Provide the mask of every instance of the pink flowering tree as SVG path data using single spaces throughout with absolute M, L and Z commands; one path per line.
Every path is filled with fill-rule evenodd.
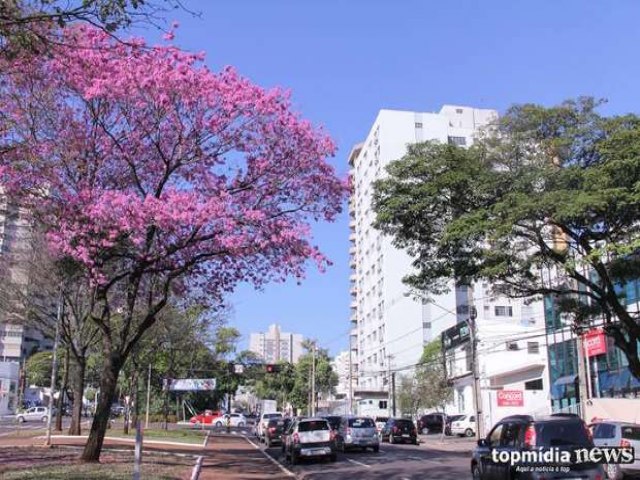
M 331 138 L 292 111 L 288 94 L 280 89 L 263 90 L 229 68 L 215 74 L 202 64 L 203 55 L 186 53 L 170 45 L 149 47 L 141 39 L 120 44 L 98 29 L 81 27 L 66 29 L 61 55 L 9 59 L 1 66 L 0 164 L 3 185 L 31 210 L 46 231 L 49 246 L 58 258 L 75 262 L 86 272 L 91 290 L 90 318 L 101 331 L 103 358 L 100 399 L 82 460 L 98 461 L 117 379 L 130 352 L 152 325 L 172 295 L 188 296 L 215 303 L 242 281 L 261 287 L 265 282 L 301 276 L 310 260 L 322 268 L 329 262 L 311 242 L 310 223 L 317 221 L 332 221 L 341 210 L 347 191 L 346 182 L 340 180 L 326 160 L 336 150 Z

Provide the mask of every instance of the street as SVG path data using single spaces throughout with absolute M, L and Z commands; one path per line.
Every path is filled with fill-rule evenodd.
M 47 424 L 46 422 L 36 421 L 30 421 L 22 423 L 18 423 L 13 416 L 8 416 L 0 418 L 0 437 L 14 435 L 23 433 L 30 434 L 45 433 Z M 63 432 L 67 431 L 70 425 L 71 418 L 67 416 L 62 416 L 62 428 Z M 83 417 L 83 428 L 86 428 L 90 419 Z M 60 432 L 55 432 L 55 417 L 52 424 L 52 431 L 55 434 Z
M 415 480 L 422 479 L 459 479 L 470 478 L 469 463 L 470 456 L 467 452 L 438 450 L 424 444 L 418 445 L 393 445 L 386 443 L 380 445 L 380 450 L 377 454 L 369 450 L 365 452 L 355 451 L 344 453 L 339 453 L 337 462 L 331 463 L 326 460 L 304 460 L 299 464 L 292 466 L 286 462 L 280 446 L 271 447 L 267 449 L 261 444 L 260 448 L 300 479 L 324 479 L 328 480 L 339 479 L 396 479 L 400 480 L 409 479 Z M 255 438 L 247 438 L 256 444 Z

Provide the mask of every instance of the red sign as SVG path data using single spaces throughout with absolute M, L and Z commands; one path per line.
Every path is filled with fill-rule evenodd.
M 524 403 L 523 395 L 523 391 L 519 390 L 497 390 L 497 402 L 498 406 L 513 406 L 522 407 Z
M 607 341 L 606 336 L 601 329 L 595 329 L 585 333 L 583 341 L 585 350 L 588 357 L 589 357 L 607 353 Z

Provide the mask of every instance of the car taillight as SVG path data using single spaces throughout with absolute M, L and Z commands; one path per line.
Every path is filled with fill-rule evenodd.
M 534 425 L 530 425 L 526 428 L 525 432 L 524 441 L 524 446 L 527 447 L 535 447 L 536 445 L 536 434 Z
M 331 430 L 330 433 L 330 440 L 333 441 L 334 441 L 336 437 L 336 433 L 335 430 Z
M 626 439 L 621 439 L 620 443 L 620 447 L 631 447 L 631 443 Z
M 346 434 L 349 435 L 351 435 L 352 431 L 351 428 L 347 428 Z
M 417 431 L 415 427 L 412 427 L 411 433 L 415 435 L 417 434 Z
M 603 480 L 604 477 L 602 475 L 598 474 L 596 474 L 595 479 L 596 480 Z
M 272 433 L 276 431 L 276 428 L 274 427 L 270 427 L 269 430 L 270 433 Z
M 294 444 L 295 443 L 299 443 L 299 436 L 297 432 L 292 434 L 294 435 L 292 436 Z

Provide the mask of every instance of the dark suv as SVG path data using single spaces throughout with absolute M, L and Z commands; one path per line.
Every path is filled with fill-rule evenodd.
M 388 441 L 392 444 L 402 442 L 402 443 L 409 442 L 415 445 L 418 445 L 417 436 L 417 431 L 415 426 L 411 420 L 400 418 L 390 418 L 380 432 L 380 438 L 381 442 Z
M 285 429 L 288 428 L 289 422 L 286 422 L 285 419 L 278 418 L 269 420 L 266 428 L 264 433 L 264 441 L 267 448 L 271 447 L 274 444 L 282 442 L 282 435 Z
M 534 450 L 546 451 L 552 447 L 560 452 L 593 447 L 591 436 L 585 424 L 578 416 L 566 414 L 556 414 L 551 416 L 535 418 L 527 415 L 515 415 L 504 418 L 493 427 L 486 438 L 478 440 L 478 445 L 474 450 L 471 462 L 471 472 L 474 480 L 515 479 L 521 480 L 562 479 L 604 480 L 604 473 L 600 465 L 592 463 L 575 463 L 567 465 L 552 464 L 544 464 L 537 467 L 529 465 L 517 472 L 517 466 L 512 466 L 507 463 L 497 463 L 493 461 L 492 449 L 500 452 Z
M 431 413 L 420 417 L 417 422 L 417 427 L 419 432 L 424 434 L 429 433 L 441 433 L 443 429 L 443 423 L 446 423 L 446 415 L 442 413 Z

